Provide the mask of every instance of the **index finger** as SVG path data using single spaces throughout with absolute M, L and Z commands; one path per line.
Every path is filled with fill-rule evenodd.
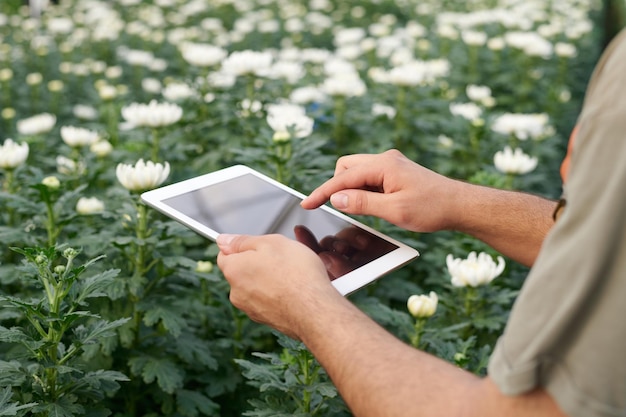
M 374 155 L 354 155 L 347 157 L 343 157 L 338 160 L 334 176 L 312 191 L 310 195 L 301 201 L 301 206 L 306 209 L 313 209 L 322 205 L 328 201 L 332 195 L 342 190 L 355 189 L 379 189 L 382 185 L 383 176 L 372 159 L 376 156 Z

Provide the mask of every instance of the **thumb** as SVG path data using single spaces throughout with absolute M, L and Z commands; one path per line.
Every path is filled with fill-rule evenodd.
M 384 206 L 384 194 L 362 190 L 343 190 L 330 196 L 330 203 L 337 209 L 350 214 L 365 215 L 374 215 L 379 217 L 383 210 L 380 208 Z
M 216 242 L 221 252 L 227 255 L 240 252 L 245 249 L 241 246 L 245 243 L 247 236 L 242 235 L 228 234 L 221 234 L 217 236 Z

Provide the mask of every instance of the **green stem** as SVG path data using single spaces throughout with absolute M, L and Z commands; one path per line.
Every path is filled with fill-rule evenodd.
M 396 102 L 396 111 L 397 111 L 395 119 L 395 142 L 394 146 L 398 149 L 402 150 L 405 144 L 404 140 L 406 128 L 406 120 L 405 116 L 406 110 L 406 87 L 400 86 L 397 91 Z
M 303 382 L 306 387 L 308 387 L 313 384 L 316 374 L 309 372 L 312 359 L 308 351 L 304 350 L 299 353 L 298 361 L 300 365 L 300 369 L 303 376 Z M 303 393 L 302 404 L 302 409 L 305 414 L 310 415 L 311 407 L 311 393 L 309 390 L 305 389 Z
M 477 289 L 473 287 L 469 287 L 466 287 L 466 291 L 464 303 L 464 308 L 465 314 L 468 318 L 472 315 L 473 311 L 473 307 L 477 298 Z
M 48 246 L 51 247 L 55 245 L 58 236 L 60 232 L 59 228 L 57 226 L 56 221 L 56 217 L 54 211 L 53 204 L 50 199 L 46 198 L 45 203 L 46 204 L 47 216 L 46 226 L 48 237 Z
M 159 161 L 159 152 L 160 148 L 159 140 L 158 129 L 154 128 L 152 130 L 152 154 L 151 152 L 152 161 L 156 163 L 157 162 Z
M 417 349 L 420 349 L 421 338 L 424 332 L 425 324 L 428 319 L 422 318 L 417 318 L 414 325 L 414 332 L 411 337 L 410 341 L 412 346 Z
M 334 112 L 335 120 L 333 132 L 333 137 L 337 145 L 338 151 L 342 151 L 342 148 L 345 142 L 344 133 L 344 123 L 346 107 L 345 97 L 341 96 L 334 97 L 335 103 L 335 107 Z
M 145 268 L 146 256 L 145 239 L 147 236 L 147 213 L 146 206 L 138 202 L 137 207 L 137 218 L 136 235 L 138 242 L 136 243 L 137 247 L 136 257 L 134 262 L 135 268 L 134 275 L 137 277 L 144 275 L 146 271 Z
M 14 191 L 13 189 L 14 173 L 13 169 L 9 169 L 5 170 L 5 178 L 3 184 L 3 191 L 10 193 Z

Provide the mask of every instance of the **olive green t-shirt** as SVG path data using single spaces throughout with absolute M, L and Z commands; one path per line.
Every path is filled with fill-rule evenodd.
M 579 131 L 576 137 L 568 179 L 563 189 L 567 205 L 548 236 L 511 312 L 511 316 L 490 360 L 489 374 L 503 393 L 510 395 L 525 393 L 537 387 L 544 387 L 569 417 L 626 416 L 626 32 L 622 31 L 605 52 L 593 74 L 578 123 Z

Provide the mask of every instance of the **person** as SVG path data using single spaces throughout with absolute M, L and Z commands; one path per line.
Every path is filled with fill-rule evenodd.
M 349 214 L 378 216 L 413 232 L 454 230 L 474 235 L 509 257 L 532 267 L 492 355 L 486 377 L 477 377 L 449 363 L 407 345 L 388 333 L 332 287 L 323 262 L 304 244 L 275 235 L 261 236 L 219 235 L 218 265 L 231 285 L 230 301 L 254 319 L 302 341 L 326 370 L 355 416 L 549 416 L 592 417 L 626 416 L 626 327 L 622 322 L 626 309 L 626 151 L 626 32 L 621 32 L 605 51 L 590 81 L 578 122 L 570 163 L 564 168 L 563 207 L 557 221 L 553 220 L 556 202 L 525 193 L 493 189 L 446 178 L 409 160 L 395 149 L 376 155 L 350 155 L 338 159 L 334 176 L 316 189 L 301 204 L 311 210 L 329 200 L 334 207 Z

